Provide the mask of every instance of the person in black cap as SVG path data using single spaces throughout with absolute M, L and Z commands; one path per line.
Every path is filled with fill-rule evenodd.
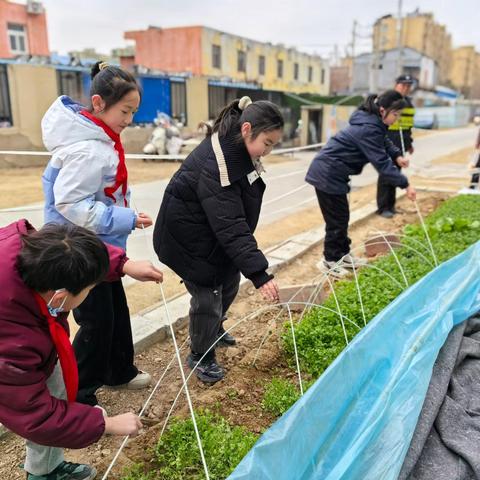
M 387 136 L 400 151 L 404 156 L 407 152 L 412 154 L 414 150 L 413 143 L 412 132 L 415 109 L 411 99 L 409 95 L 413 85 L 416 81 L 411 75 L 406 74 L 398 76 L 396 80 L 395 90 L 404 96 L 407 106 L 403 109 L 400 117 L 394 124 L 390 126 L 387 132 Z M 379 175 L 377 185 L 377 213 L 383 217 L 388 218 L 392 218 L 396 212 L 395 208 L 396 194 L 396 187 L 392 185 L 384 175 Z M 401 170 L 401 166 L 395 162 L 397 168 Z

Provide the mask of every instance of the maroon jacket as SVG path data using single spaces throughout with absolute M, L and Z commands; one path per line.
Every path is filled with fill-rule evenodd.
M 105 425 L 102 410 L 78 403 L 69 403 L 51 396 L 45 382 L 51 374 L 57 360 L 57 354 L 49 333 L 47 321 L 42 315 L 31 291 L 23 282 L 16 268 L 16 259 L 21 247 L 21 236 L 35 229 L 25 220 L 21 220 L 0 229 L 0 413 L 0 423 L 22 437 L 42 445 L 69 448 L 83 448 L 99 440 L 105 429 Z M 125 252 L 119 248 L 107 245 L 110 256 L 110 269 L 107 280 L 117 280 L 122 274 L 123 266 L 126 260 Z M 68 330 L 67 313 L 60 313 L 57 319 Z

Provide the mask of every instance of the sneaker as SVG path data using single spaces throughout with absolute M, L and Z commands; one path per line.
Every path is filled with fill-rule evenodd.
M 212 384 L 217 382 L 223 379 L 225 374 L 223 368 L 217 364 L 215 357 L 208 359 L 204 359 L 200 362 L 197 360 L 202 356 L 198 354 L 191 353 L 187 358 L 187 363 L 190 369 L 193 370 L 197 377 L 203 382 Z
M 72 463 L 63 461 L 57 468 L 50 473 L 45 475 L 35 475 L 27 472 L 27 480 L 90 480 L 95 478 L 97 473 L 95 468 L 88 465 Z
M 222 325 L 219 330 L 217 335 L 217 339 L 220 338 L 220 340 L 216 343 L 217 347 L 227 347 L 236 345 L 236 341 L 234 337 L 229 333 L 225 332 L 225 330 Z
M 124 389 L 131 390 L 137 390 L 145 388 L 150 385 L 152 380 L 151 375 L 145 372 L 139 370 L 136 376 L 131 380 L 128 383 L 116 385 L 109 385 L 105 387 L 115 390 L 120 390 Z
M 393 212 L 389 210 L 386 210 L 379 213 L 378 214 L 382 217 L 388 219 L 390 219 L 394 217 L 394 213 Z
M 317 263 L 317 267 L 321 270 L 331 275 L 336 278 L 343 278 L 350 275 L 350 271 L 342 266 L 342 262 L 329 261 L 325 260 L 325 259 Z
M 367 264 L 367 263 L 366 259 L 358 257 L 353 256 L 350 254 L 348 254 L 343 257 L 341 265 L 345 268 L 351 269 L 363 266 Z
M 150 374 L 139 370 L 136 376 L 129 382 L 125 385 L 125 388 L 129 390 L 136 390 L 145 388 L 149 386 L 150 386 L 152 379 Z

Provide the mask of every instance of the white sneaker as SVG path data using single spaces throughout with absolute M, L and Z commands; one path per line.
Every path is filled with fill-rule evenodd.
M 139 370 L 137 374 L 129 383 L 112 386 L 104 386 L 107 388 L 115 390 L 120 390 L 124 389 L 131 390 L 136 390 L 145 388 L 150 385 L 152 380 L 151 375 L 145 372 Z
M 151 383 L 152 379 L 150 374 L 139 370 L 136 376 L 129 382 L 125 385 L 125 388 L 130 390 L 134 390 L 141 389 L 148 387 Z
M 350 271 L 343 267 L 341 261 L 340 263 L 333 261 L 327 261 L 325 259 L 317 263 L 317 267 L 322 271 L 331 275 L 336 278 L 343 278 L 350 275 Z
M 353 256 L 350 254 L 348 254 L 343 257 L 341 264 L 344 268 L 353 269 L 353 267 L 358 268 L 367 264 L 367 263 L 366 259 L 358 257 Z

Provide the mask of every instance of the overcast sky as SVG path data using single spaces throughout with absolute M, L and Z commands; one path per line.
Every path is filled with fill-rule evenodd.
M 336 43 L 339 47 L 339 53 L 343 54 L 346 46 L 351 40 L 352 23 L 356 19 L 363 27 L 357 31 L 367 37 L 371 30 L 371 26 L 377 17 L 390 13 L 396 14 L 398 5 L 396 0 L 171 0 L 43 0 L 47 13 L 49 32 L 50 50 L 62 53 L 72 50 L 80 50 L 87 47 L 95 47 L 99 52 L 108 53 L 112 48 L 126 46 L 126 41 L 122 38 L 125 30 L 144 29 L 151 25 L 166 27 L 189 25 L 204 25 L 257 40 L 275 43 L 281 43 L 326 56 L 332 52 Z M 403 12 L 410 12 L 419 7 L 421 11 L 433 12 L 437 21 L 445 24 L 452 35 L 454 46 L 474 44 L 480 52 L 480 0 L 403 0 Z M 357 39 L 357 51 L 364 50 L 370 45 L 368 40 Z

